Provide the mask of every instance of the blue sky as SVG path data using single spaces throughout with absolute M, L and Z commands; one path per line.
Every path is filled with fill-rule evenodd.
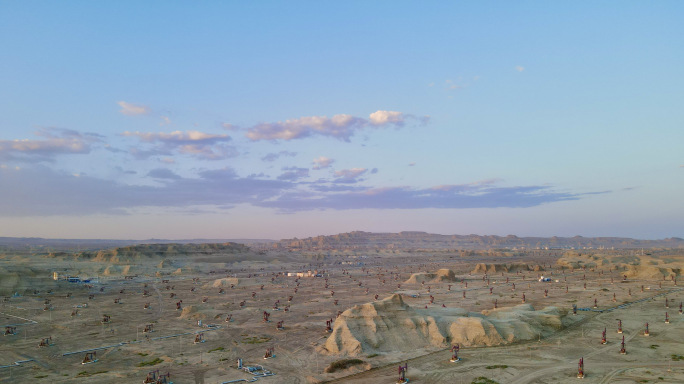
M 331 234 L 353 230 L 382 231 L 420 230 L 448 234 L 627 236 L 641 238 L 684 236 L 684 111 L 682 100 L 684 85 L 684 4 L 678 1 L 532 2 L 431 2 L 374 1 L 344 2 L 70 2 L 0 1 L 0 235 L 84 238 L 280 238 Z

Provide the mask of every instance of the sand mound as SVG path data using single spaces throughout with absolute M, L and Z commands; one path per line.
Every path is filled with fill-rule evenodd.
M 321 349 L 321 353 L 356 355 L 373 351 L 379 352 L 402 351 L 406 352 L 425 347 L 447 347 L 454 342 L 465 346 L 482 345 L 490 346 L 498 345 L 550 335 L 563 327 L 564 312 L 552 306 L 537 312 L 531 305 L 522 305 L 477 313 L 458 308 L 415 309 L 404 303 L 401 295 L 395 294 L 385 300 L 355 306 L 342 313 L 334 323 L 333 331 Z
M 681 275 L 682 270 L 679 268 L 673 268 L 665 266 L 636 265 L 627 265 L 625 271 L 620 273 L 625 275 L 629 278 L 652 279 L 660 279 L 664 276 L 667 277 L 674 276 L 676 277 Z
M 604 258 L 598 256 L 592 255 L 570 254 L 570 253 L 557 260 L 556 264 L 562 267 L 570 268 L 575 269 L 583 268 L 592 269 L 604 266 L 605 262 Z
M 172 272 L 169 274 L 176 276 L 191 274 L 199 272 L 199 268 L 196 268 L 188 266 L 183 266 L 185 267 L 180 267 L 176 269 Z
M 127 275 L 134 274 L 132 270 L 130 265 L 109 265 L 103 270 L 102 275 L 108 276 L 121 275 Z
M 412 274 L 410 278 L 404 282 L 408 284 L 415 283 L 419 284 L 425 282 L 435 283 L 442 282 L 456 282 L 455 274 L 452 270 L 448 269 L 441 269 L 434 273 L 416 273 Z
M 479 263 L 470 273 L 477 274 L 492 274 L 505 272 L 508 273 L 512 273 L 534 271 L 542 271 L 545 269 L 538 265 L 529 265 L 525 263 L 499 264 L 491 264 Z
M 181 312 L 180 318 L 185 319 L 191 319 L 195 320 L 206 319 L 207 315 L 201 312 L 194 306 L 190 305 L 190 306 L 183 307 L 182 311 Z
M 681 263 L 678 259 L 668 258 L 656 258 L 645 255 L 620 255 L 616 256 L 596 255 L 587 255 L 569 254 L 557 260 L 557 264 L 562 267 L 575 269 L 584 268 L 591 270 L 599 269 L 604 270 L 612 269 L 618 271 L 629 278 L 648 279 L 661 279 L 664 277 L 668 278 L 672 276 L 676 277 L 680 276 L 684 270 Z
M 216 288 L 225 287 L 229 287 L 232 285 L 238 286 L 239 284 L 239 279 L 237 278 L 220 278 L 220 279 L 213 280 L 215 281 L 211 284 L 211 287 Z M 208 285 L 204 287 L 208 289 Z

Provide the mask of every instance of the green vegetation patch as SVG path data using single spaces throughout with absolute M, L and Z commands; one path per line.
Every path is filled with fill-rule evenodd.
M 93 375 L 108 373 L 108 371 L 99 371 L 93 372 L 81 371 L 75 376 L 78 377 L 86 377 L 95 376 Z
M 680 355 L 672 354 L 671 356 L 672 360 L 677 361 L 684 361 L 684 356 Z
M 264 343 L 270 341 L 271 339 L 270 337 L 262 336 L 253 336 L 251 337 L 247 337 L 242 340 L 242 343 L 249 344 L 255 344 Z
M 219 347 L 212 349 L 206 352 L 209 353 L 216 351 L 223 351 L 224 349 L 224 347 Z
M 144 357 L 149 355 L 146 353 L 139 352 L 139 353 L 136 354 L 140 356 Z
M 155 358 L 154 360 L 148 361 L 147 362 L 143 361 L 136 365 L 139 367 L 152 366 L 165 362 L 163 360 L 159 358 Z
M 325 372 L 330 373 L 336 372 L 336 371 L 345 369 L 352 366 L 362 364 L 364 364 L 364 361 L 359 359 L 346 359 L 342 360 L 336 361 L 330 364 L 325 370 Z
M 486 369 L 505 369 L 509 367 L 506 365 L 489 365 L 491 366 L 486 366 Z
M 652 349 L 656 349 L 660 346 L 658 345 L 653 344 L 655 345 L 650 345 L 649 349 L 650 348 Z
M 373 358 L 378 356 L 380 354 L 376 353 L 373 353 L 369 355 L 368 354 L 367 358 Z

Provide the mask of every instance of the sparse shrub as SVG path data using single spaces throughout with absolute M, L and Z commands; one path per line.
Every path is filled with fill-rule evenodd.
M 159 358 L 155 358 L 155 359 L 150 361 L 144 362 L 144 361 L 138 364 L 137 366 L 140 367 L 149 366 L 153 366 L 158 364 L 163 363 L 163 360 Z
M 270 337 L 260 336 L 262 337 L 254 336 L 252 337 L 248 337 L 242 340 L 242 343 L 249 344 L 255 344 L 264 343 L 270 341 L 271 339 Z
M 109 371 L 101 371 L 93 372 L 81 371 L 75 376 L 78 377 L 89 377 L 94 375 L 107 373 Z

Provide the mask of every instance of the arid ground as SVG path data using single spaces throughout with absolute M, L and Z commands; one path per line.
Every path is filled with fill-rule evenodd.
M 428 250 L 422 252 L 335 250 L 320 252 L 299 252 L 227 246 L 210 249 L 181 246 L 172 250 L 139 248 L 104 252 L 32 254 L 6 252 L 0 261 L 0 287 L 4 298 L 0 307 L 0 325 L 11 334 L 0 338 L 0 381 L 11 383 L 141 383 L 151 371 L 169 372 L 174 383 L 218 383 L 255 380 L 252 375 L 236 368 L 239 357 L 245 366 L 260 366 L 276 375 L 257 378 L 262 383 L 396 383 L 398 365 L 407 364 L 410 383 L 542 383 L 577 382 L 578 359 L 584 358 L 585 383 L 684 383 L 684 317 L 679 311 L 684 281 L 677 287 L 684 263 L 682 250 L 536 250 L 511 252 Z M 458 343 L 460 362 L 450 363 L 452 345 Z M 96 363 L 81 364 L 87 352 L 95 352 Z M 319 276 L 286 276 L 290 273 L 309 271 Z M 90 282 L 67 282 L 64 277 L 70 275 Z M 268 348 L 273 348 L 275 358 L 263 359 Z M 627 354 L 619 353 L 623 335 Z M 600 344 L 604 328 L 607 344 Z M 44 338 L 49 346 L 38 347 Z M 648 322 L 650 335 L 643 335 Z M 623 333 L 616 332 L 621 320 Z M 551 281 L 538 281 L 542 275 Z

